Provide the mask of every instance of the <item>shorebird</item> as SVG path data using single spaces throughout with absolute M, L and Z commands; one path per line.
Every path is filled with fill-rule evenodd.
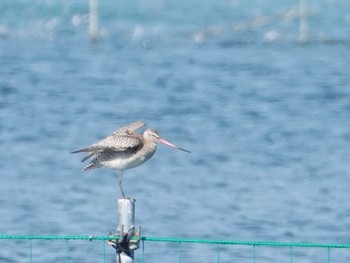
M 94 158 L 90 162 L 84 169 L 85 171 L 103 167 L 111 169 L 119 170 L 119 186 L 124 199 L 125 197 L 123 186 L 123 174 L 124 170 L 136 167 L 142 164 L 151 158 L 156 151 L 157 143 L 161 143 L 178 150 L 184 151 L 189 153 L 189 151 L 175 145 L 163 139 L 155 129 L 146 129 L 143 134 L 139 134 L 135 131 L 147 125 L 142 121 L 137 121 L 128 124 L 116 130 L 112 134 L 101 140 L 85 148 L 71 152 L 74 153 L 84 152 L 88 154 L 80 161 L 84 162 L 90 158 Z

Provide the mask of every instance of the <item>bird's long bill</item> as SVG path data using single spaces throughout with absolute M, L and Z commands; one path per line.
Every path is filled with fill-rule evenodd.
M 190 153 L 190 151 L 186 150 L 171 143 L 161 138 L 158 140 L 158 141 L 163 144 L 173 148 L 176 149 Z

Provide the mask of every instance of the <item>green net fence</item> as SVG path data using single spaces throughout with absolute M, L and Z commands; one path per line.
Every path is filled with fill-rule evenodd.
M 350 244 L 297 243 L 283 242 L 245 241 L 171 238 L 149 237 L 142 237 L 140 247 L 135 253 L 135 262 L 216 262 L 220 263 L 225 262 L 249 262 L 253 263 L 262 262 L 285 262 L 289 263 L 312 262 L 336 263 L 345 262 L 350 262 Z M 118 239 L 118 236 L 113 237 L 109 236 L 39 236 L 17 235 L 0 235 L 1 250 L 0 253 L 0 262 L 87 262 L 116 262 L 115 250 L 110 247 L 106 241 L 112 239 Z

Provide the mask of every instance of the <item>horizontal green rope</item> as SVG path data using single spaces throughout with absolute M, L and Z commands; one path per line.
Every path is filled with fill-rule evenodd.
M 201 239 L 179 238 L 173 238 L 151 237 L 142 237 L 141 240 L 144 241 L 157 242 L 180 243 L 214 244 L 233 245 L 261 246 L 280 247 L 308 247 L 331 248 L 350 248 L 350 244 L 335 244 L 317 243 L 295 242 L 282 242 L 260 241 L 249 241 L 227 240 L 219 240 Z M 87 235 L 80 236 L 76 235 L 68 236 L 40 235 L 0 235 L 0 239 L 30 240 L 87 240 L 91 241 L 96 240 L 104 240 L 119 239 L 119 236 L 85 236 Z
M 198 239 L 188 239 L 170 238 L 148 237 L 144 237 L 141 239 L 145 241 L 166 242 L 196 243 L 213 244 L 236 245 L 260 246 L 287 247 L 316 247 L 325 248 L 323 247 L 330 248 L 350 248 L 350 244 L 336 244 L 314 243 L 292 242 L 283 242 L 261 241 L 249 241 L 227 240 L 220 240 Z
M 45 235 L 0 235 L 0 239 L 5 239 L 26 240 L 88 240 L 92 241 L 93 240 L 108 240 L 119 239 L 119 236 L 95 236 L 75 235 L 65 236 Z

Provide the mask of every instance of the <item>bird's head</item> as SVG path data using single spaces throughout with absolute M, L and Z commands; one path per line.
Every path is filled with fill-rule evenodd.
M 186 150 L 171 143 L 167 141 L 160 137 L 159 133 L 154 129 L 148 129 L 144 132 L 143 136 L 145 140 L 146 141 L 156 143 L 161 143 L 165 145 L 173 148 L 179 150 L 184 151 L 190 153 L 190 151 Z

